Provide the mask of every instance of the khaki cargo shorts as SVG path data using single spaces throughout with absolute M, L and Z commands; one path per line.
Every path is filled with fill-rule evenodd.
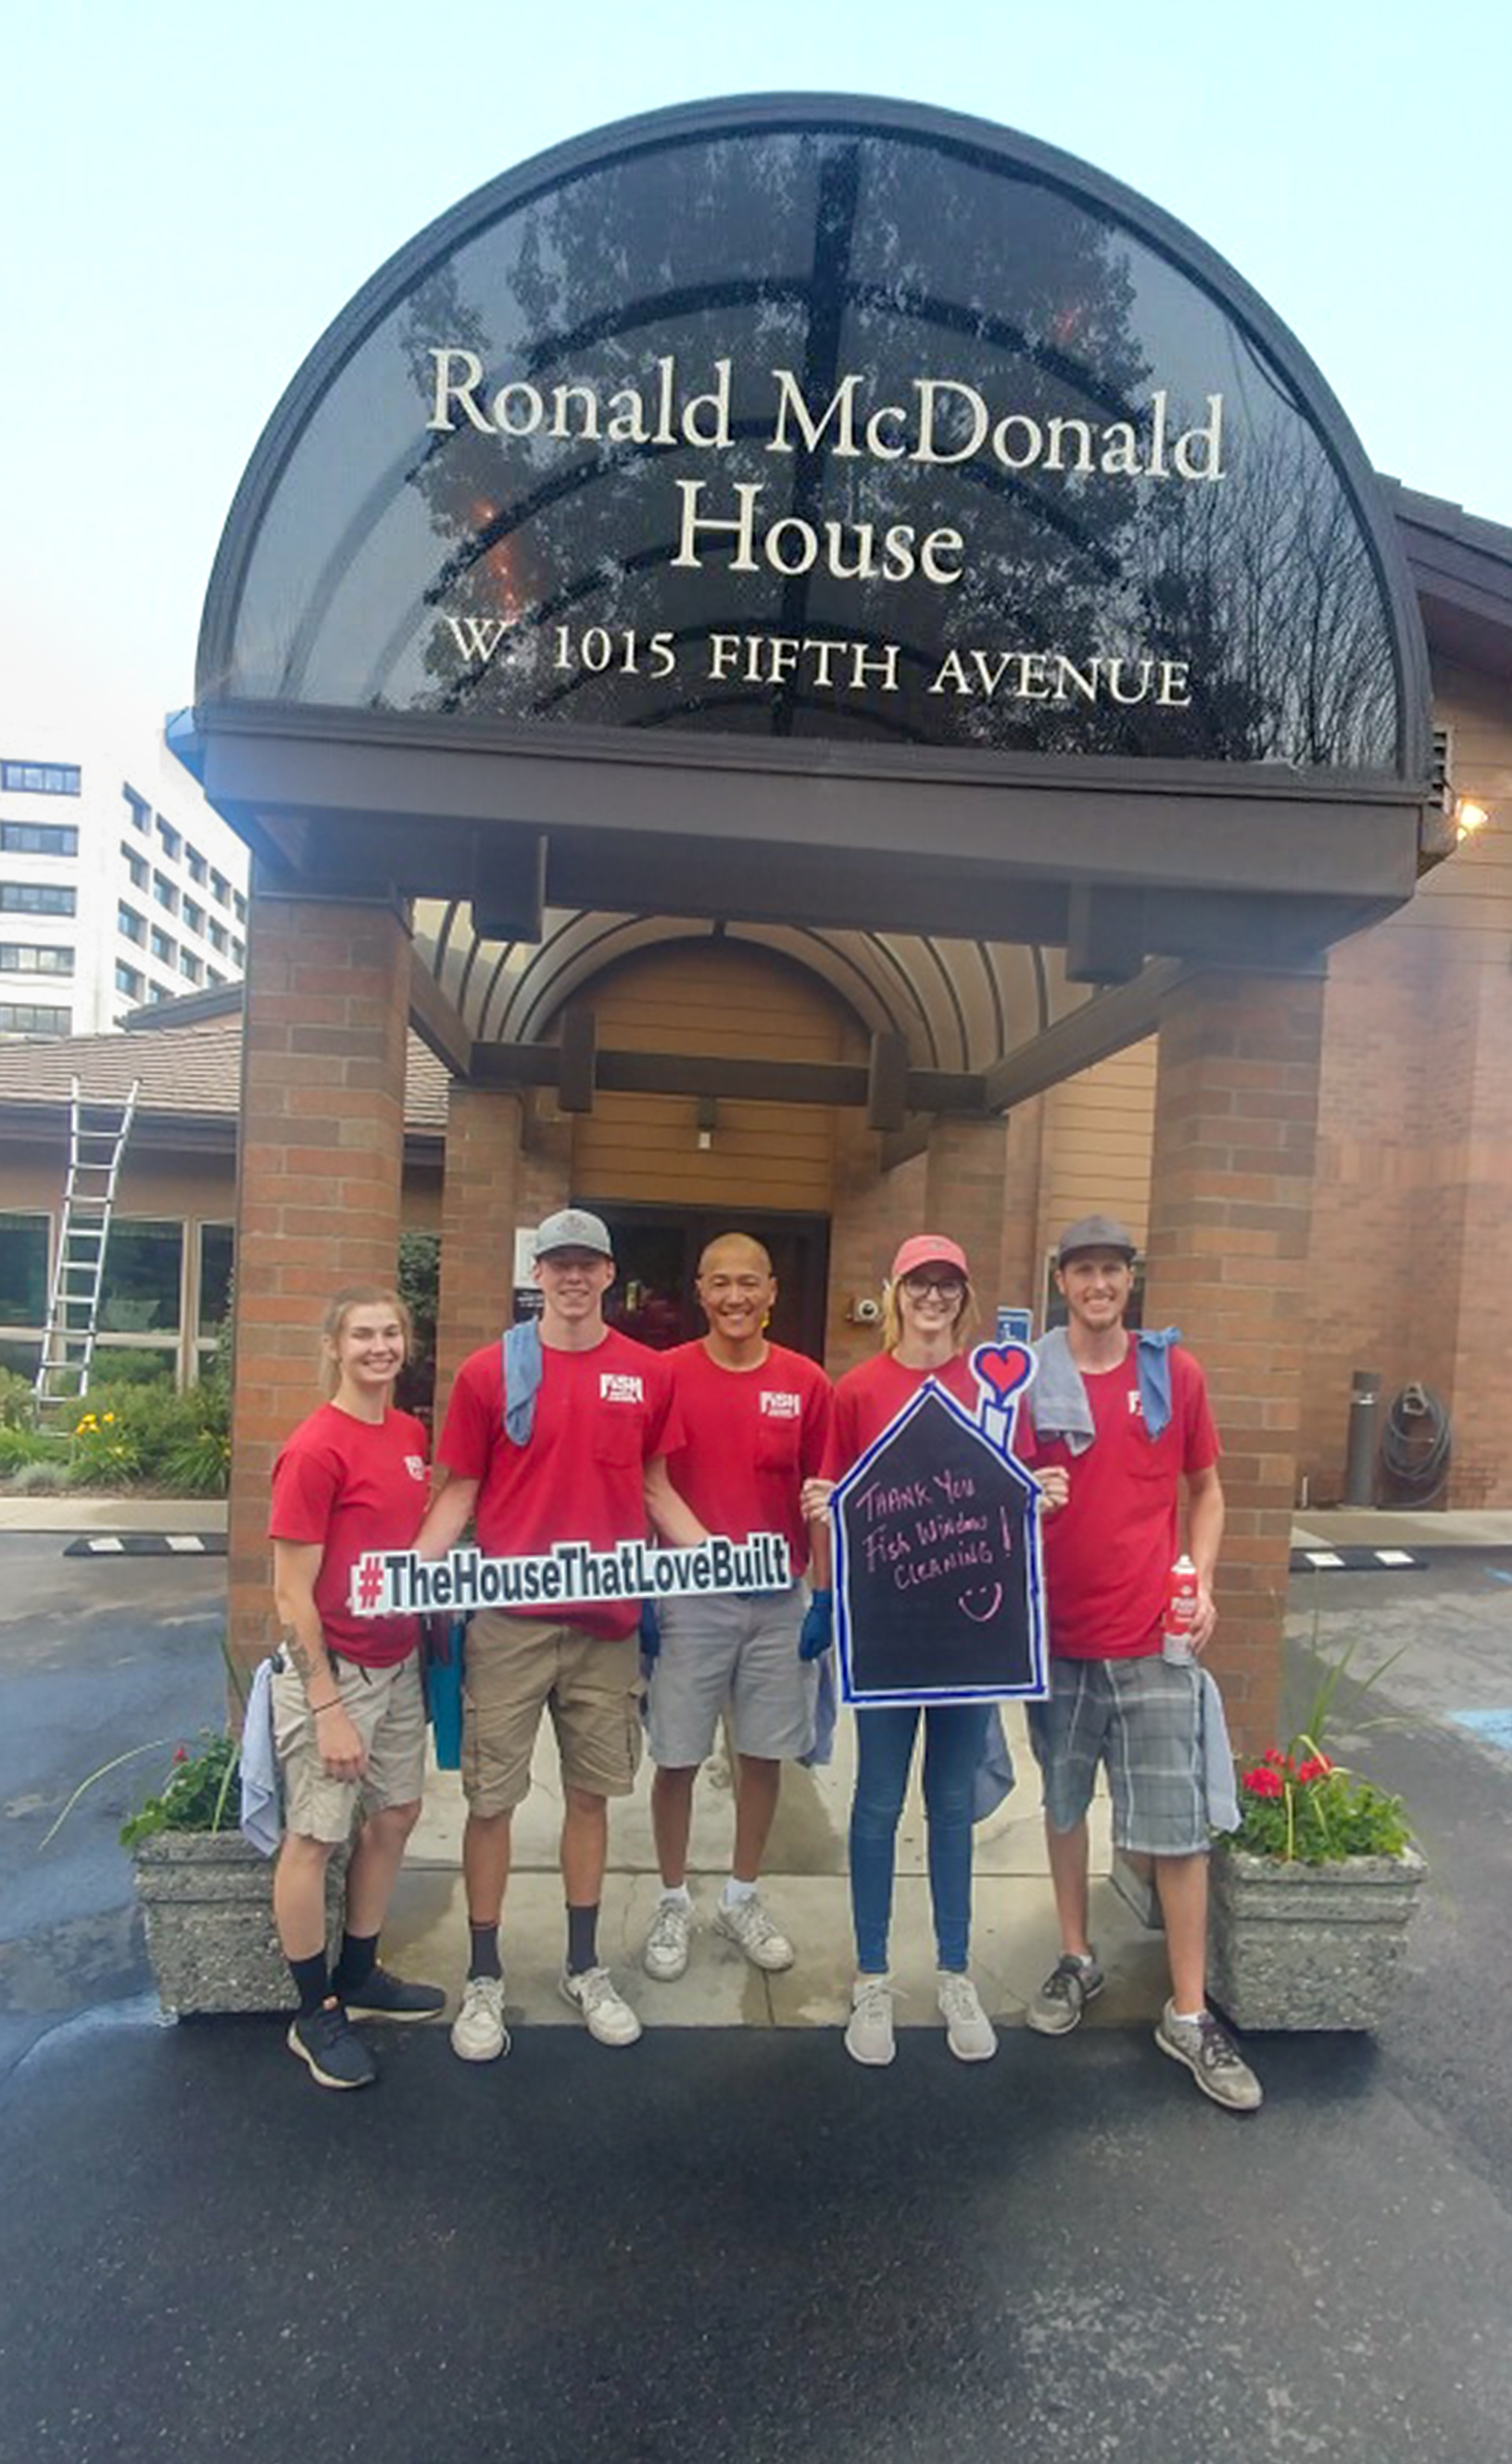
M 588 1635 L 581 1627 L 482 1611 L 473 1617 L 466 1633 L 461 1773 L 469 1810 L 484 1817 L 511 1811 L 527 1796 L 534 1745 L 543 1709 L 548 1707 L 556 1733 L 564 1786 L 605 1797 L 627 1795 L 634 1785 L 641 1749 L 639 1651 L 638 1634 L 611 1640 Z
M 358 1781 L 335 1780 L 323 1771 L 317 1740 L 318 1723 L 310 1711 L 301 1680 L 289 1668 L 275 1673 L 272 1683 L 274 1736 L 283 1782 L 285 1828 L 292 1834 L 341 1846 L 349 1837 L 360 1802 L 362 1813 L 417 1802 L 424 1792 L 426 1727 L 418 1652 L 396 1665 L 367 1670 L 344 1660 L 336 1663 L 338 1690 L 344 1706 L 362 1738 L 368 1757 L 366 1771 Z

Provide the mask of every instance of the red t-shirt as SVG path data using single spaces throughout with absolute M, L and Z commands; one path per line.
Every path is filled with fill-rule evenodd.
M 418 1534 L 428 1503 L 427 1437 L 421 1422 L 405 1413 L 389 1408 L 380 1423 L 368 1423 L 327 1402 L 292 1433 L 274 1465 L 269 1537 L 323 1549 L 313 1593 L 327 1645 L 354 1663 L 387 1667 L 406 1659 L 417 1646 L 419 1628 L 414 1617 L 359 1617 L 348 1609 L 349 1574 L 355 1559 L 369 1549 L 409 1550 Z
M 678 1446 L 681 1436 L 667 1358 L 610 1329 L 600 1343 L 584 1353 L 543 1347 L 543 1373 L 529 1442 L 518 1448 L 504 1435 L 501 1348 L 498 1341 L 467 1358 L 456 1375 L 436 1457 L 456 1477 L 481 1482 L 476 1515 L 478 1545 L 489 1555 L 546 1554 L 558 1542 L 577 1541 L 600 1551 L 647 1534 L 642 1468 Z M 552 1616 L 606 1639 L 629 1635 L 638 1623 L 639 1602 L 564 1603 Z M 539 1617 L 539 1604 L 503 1612 Z
M 826 1475 L 834 1480 L 842 1477 L 931 1375 L 976 1418 L 980 1392 L 966 1354 L 958 1353 L 932 1371 L 902 1367 L 891 1353 L 883 1353 L 844 1375 L 835 1388 Z
M 1041 1441 L 1032 1427 L 1033 1386 L 1019 1419 L 1015 1449 L 1029 1466 L 1060 1465 L 1069 1471 L 1069 1504 L 1041 1521 L 1051 1646 L 1056 1657 L 1101 1660 L 1158 1653 L 1169 1594 L 1170 1570 L 1178 1552 L 1180 1477 L 1211 1468 L 1221 1454 L 1201 1370 L 1190 1354 L 1178 1347 L 1170 1353 L 1172 1416 L 1159 1441 L 1149 1441 L 1140 1408 L 1136 1346 L 1132 1336 L 1124 1361 L 1117 1369 L 1083 1374 L 1097 1433 L 1090 1446 L 1073 1456 L 1063 1441 Z
M 788 1540 L 794 1575 L 807 1570 L 809 1532 L 799 1507 L 800 1483 L 825 1467 L 833 1391 L 821 1368 L 806 1356 L 773 1344 L 761 1367 L 741 1371 L 722 1367 L 698 1340 L 667 1354 L 682 1433 L 681 1444 L 667 1457 L 673 1485 L 710 1532 L 742 1542 L 756 1531 L 777 1531 Z

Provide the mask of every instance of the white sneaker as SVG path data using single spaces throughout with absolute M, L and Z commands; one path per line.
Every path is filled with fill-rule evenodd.
M 642 1963 L 647 1974 L 659 1981 L 674 1981 L 684 1973 L 688 1965 L 693 1920 L 692 1906 L 683 1901 L 663 1897 L 657 1905 L 643 1950 Z
M 791 1943 L 775 1927 L 755 1892 L 732 1903 L 722 1900 L 714 1921 L 714 1929 L 735 1942 L 753 1965 L 768 1973 L 789 1969 L 794 1963 L 795 1954 Z
M 962 2061 L 982 2061 L 993 2057 L 999 2047 L 994 2028 L 982 2008 L 976 1990 L 968 1975 L 961 1972 L 939 1970 L 937 1992 L 938 2005 L 945 2022 L 949 2051 Z
M 618 1992 L 609 1971 L 601 1966 L 576 1975 L 564 1970 L 559 1986 L 564 1998 L 579 2011 L 591 2035 L 599 2042 L 611 2046 L 628 2046 L 638 2039 L 642 2032 L 640 2019 Z
M 504 1982 L 502 1977 L 470 1976 L 466 1981 L 462 2005 L 450 2032 L 453 2050 L 462 2059 L 480 2063 L 498 2058 L 509 2052 L 510 2038 L 503 2022 Z
M 892 2006 L 896 1992 L 887 1975 L 859 1974 L 853 1985 L 853 2013 L 845 2033 L 845 2048 L 855 2060 L 865 2065 L 883 2066 L 893 2062 L 896 2051 Z

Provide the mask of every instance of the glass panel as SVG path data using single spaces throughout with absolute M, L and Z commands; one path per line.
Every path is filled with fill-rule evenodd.
M 202 1337 L 214 1334 L 230 1307 L 233 1252 L 233 1229 L 231 1224 L 205 1223 L 200 1226 L 200 1274 L 198 1331 Z
M 46 1319 L 48 1291 L 49 1219 L 46 1215 L 0 1214 L 0 1325 L 42 1327 Z
M 102 1282 L 99 1324 L 101 1331 L 129 1332 L 179 1329 L 184 1226 L 178 1221 L 122 1221 L 118 1218 L 110 1229 Z
M 41 1345 L 39 1339 L 33 1342 L 0 1340 L 0 1367 L 24 1377 L 30 1381 L 34 1380 L 40 1358 Z
M 543 722 L 1390 770 L 1395 758 L 1396 691 L 1389 625 L 1365 536 L 1321 436 L 1276 364 L 1206 290 L 1107 212 L 1025 170 L 935 136 L 839 124 L 670 138 L 596 164 L 507 211 L 436 267 L 350 356 L 297 443 L 252 554 L 228 690 L 235 695 Z
M 91 1392 L 106 1387 L 175 1386 L 177 1381 L 177 1352 L 164 1348 L 112 1343 L 103 1335 L 95 1349 L 91 1372 Z

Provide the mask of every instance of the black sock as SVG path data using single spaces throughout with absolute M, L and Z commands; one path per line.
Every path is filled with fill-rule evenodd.
M 324 2003 L 331 1991 L 326 1956 L 322 1952 L 302 1959 L 291 1959 L 287 1962 L 299 1997 L 299 2017 L 309 2016 Z
M 567 1968 L 569 1974 L 582 1974 L 597 1966 L 596 1931 L 599 1910 L 597 1903 L 588 1906 L 575 1906 L 569 1903 L 567 1908 Z
M 499 1979 L 502 1973 L 498 1943 L 499 1924 L 479 1925 L 469 1921 L 472 1946 L 469 1969 L 469 1976 Z
M 331 1982 L 331 1989 L 340 1998 L 355 1992 L 367 1982 L 376 1964 L 378 1935 L 359 1937 L 346 1930 L 344 1934 L 342 1949 Z

